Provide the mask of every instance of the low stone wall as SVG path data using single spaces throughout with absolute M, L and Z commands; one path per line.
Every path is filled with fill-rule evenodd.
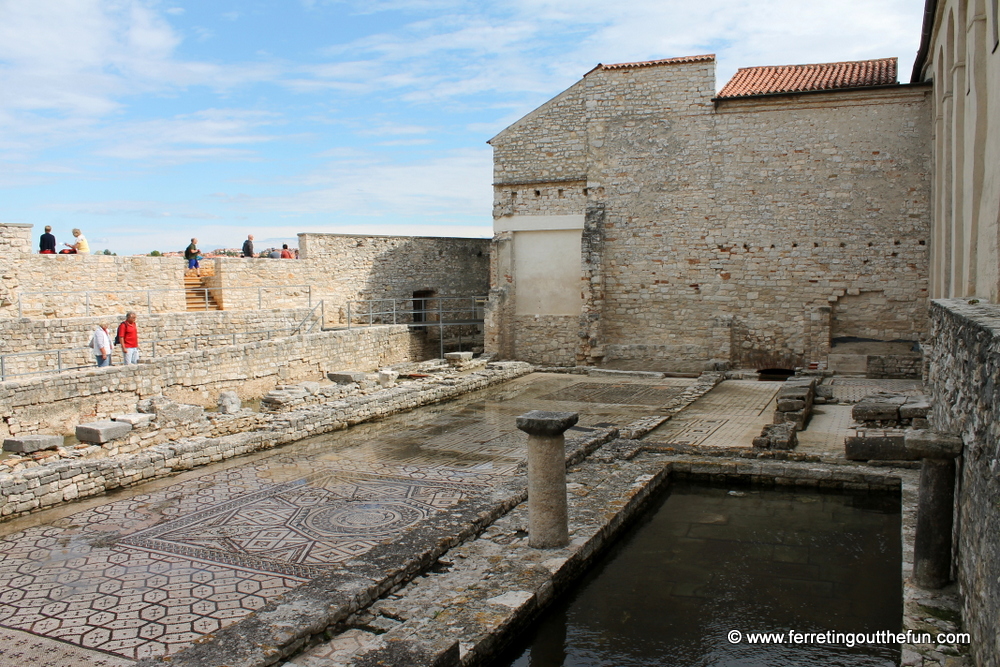
M 518 359 L 532 363 L 549 366 L 573 366 L 577 364 L 576 353 L 578 342 L 579 318 L 573 316 L 540 315 L 536 316 L 516 316 L 514 331 Z
M 124 456 L 56 462 L 0 475 L 0 517 L 13 517 L 79 498 L 99 495 L 113 489 L 128 486 L 196 467 L 288 443 L 428 404 L 442 401 L 518 377 L 532 371 L 528 364 L 517 362 L 499 362 L 476 372 L 416 380 L 373 392 L 359 392 L 355 395 L 293 411 L 274 414 L 235 415 L 232 419 L 216 419 L 209 427 L 214 430 L 258 424 L 255 430 L 215 438 L 189 437 L 147 447 L 136 453 Z M 305 336 L 303 342 L 318 343 L 313 336 Z M 110 443 L 105 447 L 110 451 L 121 446 Z
M 937 431 L 960 435 L 966 445 L 959 466 L 956 517 L 957 551 L 955 565 L 963 598 L 965 627 L 973 636 L 972 650 L 976 664 L 985 667 L 1000 666 L 1000 584 L 1000 511 L 1000 424 L 1000 306 L 987 304 L 971 305 L 961 299 L 934 300 L 931 306 L 932 340 L 929 381 L 933 404 L 932 424 Z
M 270 337 L 286 336 L 308 315 L 309 309 L 173 313 L 148 315 L 141 311 L 139 315 L 140 342 L 145 356 L 160 356 L 188 350 L 210 348 L 234 343 L 252 342 L 267 339 L 269 334 L 256 332 L 271 331 Z M 112 315 L 83 318 L 45 319 L 0 319 L 0 356 L 43 350 L 61 350 L 60 358 L 63 367 L 86 366 L 94 363 L 93 356 L 87 345 L 93 332 L 100 323 L 108 324 L 113 338 L 117 323 L 124 319 L 124 312 Z M 4 358 L 4 371 L 7 377 L 54 369 L 58 366 L 55 352 Z
M 866 377 L 880 379 L 921 379 L 923 370 L 923 355 L 868 355 L 866 359 Z
M 369 370 L 393 364 L 426 359 L 429 355 L 424 335 L 400 325 L 322 332 L 165 356 L 134 366 L 116 366 L 83 370 L 0 383 L 0 437 L 40 433 L 69 434 L 78 423 L 109 418 L 112 414 L 134 412 L 138 399 L 162 393 L 178 402 L 213 406 L 220 391 L 234 390 L 243 398 L 258 398 L 278 384 L 319 378 L 327 371 L 345 368 Z

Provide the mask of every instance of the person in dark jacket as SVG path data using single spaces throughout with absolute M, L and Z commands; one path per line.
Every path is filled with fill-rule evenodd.
M 248 235 L 247 240 L 243 242 L 242 251 L 242 256 L 245 258 L 254 258 L 254 252 L 253 241 L 254 239 L 253 235 Z
M 56 238 L 51 232 L 51 226 L 45 226 L 45 232 L 40 236 L 39 254 L 56 254 Z

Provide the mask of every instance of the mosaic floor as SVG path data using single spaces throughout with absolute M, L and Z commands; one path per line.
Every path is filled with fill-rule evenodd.
M 26 517 L 0 527 L 6 533 L 0 540 L 0 665 L 128 665 L 133 660 L 172 653 L 262 607 L 268 601 L 406 531 L 438 513 L 489 491 L 496 479 L 513 474 L 524 457 L 525 436 L 514 428 L 514 416 L 532 409 L 580 411 L 579 432 L 648 415 L 694 381 L 686 379 L 653 380 L 630 385 L 578 376 L 538 374 L 452 402 L 312 439 L 272 452 L 212 466 L 186 475 L 178 483 L 157 483 L 119 495 L 111 502 L 94 501 Z
M 764 425 L 770 423 L 773 415 L 773 399 L 782 383 L 741 380 L 731 380 L 725 382 L 692 404 L 677 416 L 650 432 L 644 439 L 664 443 L 726 447 L 751 447 L 753 438 L 759 435 Z

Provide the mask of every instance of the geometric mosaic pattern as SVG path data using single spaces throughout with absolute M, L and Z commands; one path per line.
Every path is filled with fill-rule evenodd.
M 269 453 L 204 469 L 204 473 L 151 491 L 125 490 L 117 499 L 56 519 L 44 511 L 18 523 L 37 525 L 0 537 L 0 666 L 119 665 L 146 657 L 168 655 L 235 622 L 283 594 L 421 523 L 433 514 L 489 492 L 496 480 L 516 473 L 525 458 L 525 435 L 516 430 L 513 417 L 531 409 L 580 410 L 580 429 L 610 421 L 626 421 L 648 412 L 639 406 L 597 406 L 541 398 L 580 381 L 574 376 L 535 376 L 450 402 L 312 438 Z M 689 382 L 661 380 L 653 394 L 636 393 L 638 397 L 679 393 Z
M 637 405 L 658 406 L 663 405 L 683 392 L 683 387 L 654 385 L 617 384 L 586 382 L 580 382 L 542 397 L 546 400 L 565 401 L 626 405 Z
M 181 555 L 211 562 L 224 562 L 244 568 L 308 579 L 322 574 L 336 564 L 365 553 L 386 537 L 400 533 L 439 510 L 447 508 L 461 501 L 480 486 L 353 473 L 323 471 L 302 479 L 269 488 L 216 505 L 130 535 L 119 543 L 152 553 Z
M 843 378 L 835 377 L 830 382 L 833 388 L 834 396 L 839 399 L 850 402 L 857 402 L 866 396 L 881 391 L 886 391 L 911 396 L 923 394 L 923 386 L 921 380 L 895 379 Z

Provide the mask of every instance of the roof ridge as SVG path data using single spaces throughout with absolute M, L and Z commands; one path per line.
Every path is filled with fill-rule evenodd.
M 630 69 L 659 66 L 663 65 L 715 61 L 715 54 L 701 54 L 703 55 L 685 56 L 654 60 L 616 63 L 607 65 L 600 63 L 586 73 L 585 76 L 597 70 L 607 71 L 605 70 Z

